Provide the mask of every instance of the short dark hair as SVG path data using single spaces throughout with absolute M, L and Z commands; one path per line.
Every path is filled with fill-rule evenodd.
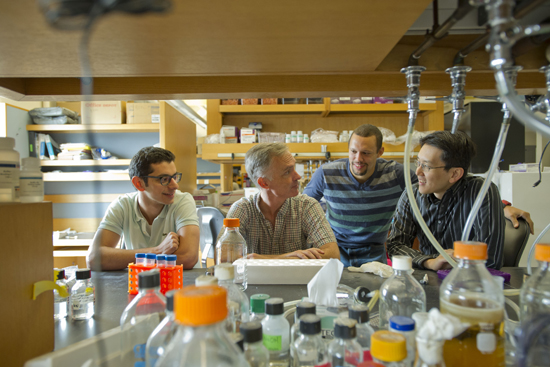
M 169 163 L 175 161 L 175 155 L 168 150 L 162 148 L 150 146 L 141 149 L 132 157 L 129 167 L 129 175 L 131 180 L 134 176 L 140 177 L 147 176 L 153 172 L 151 165 L 156 163 L 167 162 Z M 143 178 L 146 186 L 148 183 L 147 178 Z
M 365 137 L 376 136 L 377 150 L 378 151 L 382 148 L 383 138 L 381 131 L 376 126 L 369 124 L 363 124 L 355 129 L 350 137 L 354 134 L 361 137 Z M 349 146 L 349 141 L 348 144 Z
M 437 131 L 420 139 L 420 143 L 421 147 L 426 144 L 442 150 L 441 159 L 445 165 L 445 169 L 448 170 L 453 167 L 460 167 L 464 169 L 464 177 L 468 172 L 471 162 L 471 161 L 476 154 L 476 145 L 467 134 L 461 131 L 458 131 L 454 134 L 449 131 Z

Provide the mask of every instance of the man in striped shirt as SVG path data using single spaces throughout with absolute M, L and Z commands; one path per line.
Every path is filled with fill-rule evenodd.
M 461 238 L 468 216 L 484 181 L 484 178 L 467 175 L 471 160 L 475 154 L 475 145 L 467 135 L 460 131 L 454 134 L 448 131 L 438 131 L 421 139 L 421 149 L 418 154 L 416 174 L 419 182 L 413 186 L 415 197 L 423 217 L 434 236 L 445 250 L 452 256 L 453 243 Z M 413 266 L 424 269 L 438 270 L 451 267 L 431 244 L 419 226 L 412 211 L 407 193 L 403 192 L 397 207 L 387 244 L 388 255 L 407 255 L 413 259 Z M 469 240 L 483 242 L 488 245 L 488 254 L 487 267 L 498 269 L 502 266 L 505 221 L 503 207 L 497 187 L 492 182 L 474 223 Z M 412 249 L 413 240 L 418 237 L 420 251 Z

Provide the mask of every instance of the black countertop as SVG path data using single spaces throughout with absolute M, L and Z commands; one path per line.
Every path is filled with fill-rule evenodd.
M 96 295 L 95 314 L 92 319 L 83 321 L 62 320 L 55 322 L 55 350 L 63 348 L 72 344 L 120 326 L 120 318 L 125 308 L 134 296 L 128 294 L 128 272 L 124 271 L 93 272 L 92 281 L 96 288 Z M 258 293 L 266 293 L 273 297 L 282 297 L 286 302 L 300 299 L 308 296 L 307 285 L 249 285 L 245 293 L 249 296 Z M 375 275 L 362 273 L 354 273 L 344 269 L 340 282 L 353 288 L 364 286 L 371 290 L 379 289 L 385 279 Z M 428 273 L 429 283 L 423 286 L 425 290 L 427 299 L 427 310 L 439 306 L 439 286 L 441 282 L 434 271 L 425 271 L 416 269 L 412 275 L 419 281 Z M 501 270 L 511 274 L 511 284 L 507 284 L 504 288 L 520 288 L 523 281 L 523 275 L 525 271 L 523 268 L 504 268 Z M 183 272 L 183 286 L 194 284 L 195 278 L 205 273 L 205 269 L 198 268 Z M 517 303 L 517 296 L 511 299 Z

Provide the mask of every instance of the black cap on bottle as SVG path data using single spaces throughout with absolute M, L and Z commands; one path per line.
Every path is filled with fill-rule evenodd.
M 166 310 L 172 312 L 173 312 L 174 308 L 174 295 L 176 291 L 177 290 L 172 290 L 168 292 L 167 291 L 165 295 L 166 299 Z
M 250 322 L 240 323 L 240 332 L 243 337 L 245 343 L 251 343 L 258 342 L 262 340 L 262 326 L 260 322 L 256 321 L 252 321 Z
M 306 301 L 305 301 L 298 303 L 296 306 L 296 315 L 299 320 L 302 315 L 309 314 L 315 314 L 316 312 L 316 307 L 315 303 L 310 302 Z
M 334 323 L 334 334 L 336 338 L 347 339 L 351 339 L 356 337 L 356 321 L 348 318 L 337 318 Z
M 63 269 L 59 269 L 57 270 L 56 268 L 57 272 L 57 276 L 56 280 L 60 280 L 65 278 L 65 270 Z
M 87 279 L 91 278 L 91 270 L 87 268 L 83 268 L 85 269 L 80 269 L 76 270 L 75 275 L 77 280 L 80 280 Z
M 355 320 L 360 324 L 365 323 L 369 321 L 369 308 L 365 305 L 353 305 L 349 307 L 349 318 Z
M 321 331 L 321 321 L 320 317 L 314 314 L 306 314 L 299 317 L 300 325 L 300 331 L 302 334 L 311 335 L 319 334 Z
M 278 315 L 283 314 L 284 310 L 284 300 L 281 298 L 272 298 L 265 301 L 265 313 L 269 315 Z
M 371 299 L 372 298 L 368 296 L 370 292 L 370 291 L 368 288 L 360 286 L 361 287 L 356 288 L 354 294 L 355 298 L 359 301 L 364 303 L 368 303 Z
M 157 287 L 161 286 L 160 285 L 160 272 L 155 269 L 147 271 L 138 273 L 138 285 L 139 289 L 147 289 Z

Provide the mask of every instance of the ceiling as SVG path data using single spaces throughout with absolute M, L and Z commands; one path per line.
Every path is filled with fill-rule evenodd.
M 105 16 L 96 23 L 90 39 L 89 52 L 94 78 L 94 99 L 173 99 L 267 97 L 322 97 L 334 95 L 405 95 L 405 77 L 398 71 L 407 64 L 408 55 L 422 42 L 423 36 L 407 35 L 429 23 L 429 6 L 433 0 L 351 0 L 339 2 L 320 0 L 261 2 L 246 0 L 235 2 L 216 0 L 205 2 L 174 1 L 171 13 L 134 16 L 119 13 Z M 0 1 L 0 96 L 20 101 L 53 100 L 81 100 L 79 79 L 81 68 L 77 51 L 82 31 L 59 31 L 48 25 L 35 0 Z M 420 62 L 429 69 L 422 75 L 421 92 L 425 95 L 444 95 L 450 92 L 450 81 L 444 70 L 452 65 L 452 59 L 458 50 L 476 38 L 475 34 L 450 35 L 427 51 Z M 541 47 L 517 59 L 526 68 L 518 79 L 518 88 L 527 93 L 542 92 L 545 77 L 536 70 L 545 63 L 544 54 L 545 49 Z M 487 67 L 488 57 L 484 50 L 477 50 L 465 60 L 476 70 L 468 77 L 467 88 L 472 93 L 494 94 L 494 79 Z M 439 13 L 449 14 L 452 8 Z

